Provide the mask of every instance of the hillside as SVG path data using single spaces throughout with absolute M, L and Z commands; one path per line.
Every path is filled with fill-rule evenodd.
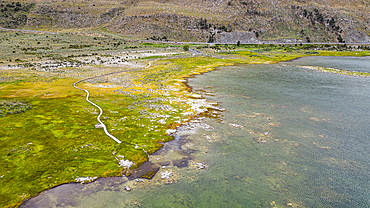
M 3 1 L 1 5 L 0 26 L 4 27 L 34 29 L 55 31 L 67 29 L 81 29 L 109 31 L 119 33 L 129 38 L 140 39 L 186 41 L 225 42 L 234 41 L 244 37 L 243 42 L 253 42 L 259 40 L 277 40 L 281 39 L 300 40 L 304 42 L 344 42 L 366 43 L 370 42 L 370 30 L 369 26 L 370 16 L 370 2 L 353 0 L 315 0 L 311 1 L 299 0 L 284 0 L 280 1 L 272 0 L 194 0 L 190 1 L 176 0 L 136 0 L 126 1 L 111 0 L 101 1 L 93 0 L 89 1 L 83 0 L 55 0 L 46 2 L 38 0 L 19 0 L 17 1 Z

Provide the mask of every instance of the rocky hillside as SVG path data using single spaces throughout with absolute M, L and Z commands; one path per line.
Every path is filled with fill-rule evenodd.
M 4 27 L 51 30 L 72 29 L 106 30 L 119 33 L 130 38 L 140 39 L 190 41 L 221 42 L 254 42 L 262 40 L 317 42 L 347 42 L 366 43 L 370 42 L 370 2 L 366 0 L 268 0 L 119 0 L 53 0 L 49 1 L 33 0 L 5 1 L 1 4 L 0 24 Z M 10 8 L 5 5 L 17 5 L 21 5 L 22 9 L 15 11 L 14 7 Z M 3 8 L 8 8 L 8 11 L 3 11 Z

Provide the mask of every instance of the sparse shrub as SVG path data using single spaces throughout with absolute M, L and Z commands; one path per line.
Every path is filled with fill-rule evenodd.
M 215 33 L 210 33 L 209 40 L 208 38 L 208 43 L 212 43 L 215 42 L 215 37 L 214 39 Z
M 184 45 L 183 48 L 184 51 L 189 51 L 189 46 L 188 45 Z
M 259 36 L 259 35 L 258 31 L 253 32 L 255 33 L 257 39 Z
M 345 43 L 345 42 L 341 36 L 340 34 L 337 38 L 338 42 L 341 43 Z

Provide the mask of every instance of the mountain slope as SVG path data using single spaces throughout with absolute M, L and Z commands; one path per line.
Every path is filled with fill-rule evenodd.
M 127 0 L 123 1 L 113 0 L 109 1 L 57 0 L 46 2 L 35 0 L 26 0 L 19 3 L 34 3 L 27 16 L 27 20 L 16 26 L 25 28 L 55 30 L 75 28 L 96 28 L 110 30 L 131 38 L 160 40 L 164 38 L 179 41 L 211 41 L 216 38 L 218 33 L 239 32 L 247 32 L 254 33 L 259 40 L 267 40 L 287 38 L 300 39 L 304 41 L 327 42 L 370 42 L 370 2 L 364 0 L 360 1 L 352 0 L 325 0 L 321 1 L 289 0 L 226 0 L 180 0 Z

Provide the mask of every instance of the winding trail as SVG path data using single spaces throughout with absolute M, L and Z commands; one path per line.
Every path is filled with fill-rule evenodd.
M 98 105 L 89 100 L 89 91 L 84 89 L 79 88 L 74 85 L 77 83 L 74 83 L 73 86 L 77 89 L 85 91 L 87 93 L 86 97 L 86 101 L 88 102 L 99 109 L 100 111 L 100 113 L 97 118 L 98 122 L 100 123 L 104 130 L 105 134 L 114 140 L 118 143 L 122 143 L 122 142 L 108 132 L 106 127 L 104 123 L 100 120 L 101 114 L 102 116 L 103 111 Z
M 122 73 L 127 72 L 140 70 L 142 69 L 134 69 L 130 70 L 126 70 L 115 72 L 113 72 L 105 74 L 92 77 L 83 79 L 76 82 L 73 85 L 74 88 L 81 90 L 85 92 L 86 92 L 86 101 L 88 102 L 99 109 L 100 111 L 99 115 L 97 116 L 97 120 L 103 128 L 106 135 L 108 136 L 118 143 L 122 143 L 121 141 L 109 133 L 107 129 L 105 124 L 100 120 L 100 118 L 103 113 L 103 111 L 101 107 L 89 100 L 89 98 L 90 94 L 88 90 L 77 87 L 76 85 L 81 82 L 88 80 L 102 77 L 114 74 Z M 143 68 L 147 68 L 150 67 L 152 62 L 149 62 L 148 66 L 147 66 Z

